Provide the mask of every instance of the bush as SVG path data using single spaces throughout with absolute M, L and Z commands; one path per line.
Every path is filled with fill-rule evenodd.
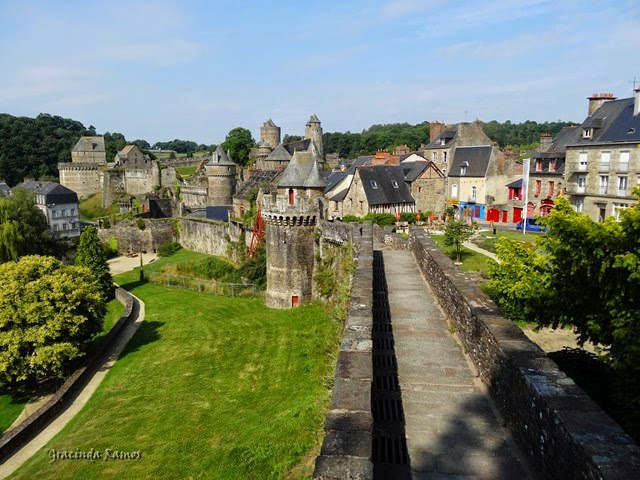
M 159 246 L 157 253 L 159 257 L 167 257 L 179 251 L 183 247 L 177 242 L 166 242 Z
M 230 263 L 222 259 L 214 257 L 211 257 L 201 263 L 191 265 L 191 273 L 192 275 L 200 278 L 215 279 L 217 280 L 234 271 L 234 266 Z
M 136 225 L 140 230 L 144 230 L 146 226 L 143 218 L 137 218 L 136 221 Z

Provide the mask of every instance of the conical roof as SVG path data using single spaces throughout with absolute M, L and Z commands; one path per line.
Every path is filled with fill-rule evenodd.
M 229 157 L 222 147 L 219 144 L 212 156 L 211 160 L 206 165 L 236 165 Z
M 292 156 L 284 147 L 280 142 L 275 148 L 266 158 L 267 161 L 287 161 L 291 160 Z
M 312 114 L 308 123 L 321 123 L 319 119 L 318 118 L 315 113 L 313 114 Z
M 326 182 L 322 177 L 319 170 L 317 155 L 310 151 L 301 152 L 296 151 L 292 157 L 284 172 L 277 186 L 282 187 L 307 188 L 325 188 Z

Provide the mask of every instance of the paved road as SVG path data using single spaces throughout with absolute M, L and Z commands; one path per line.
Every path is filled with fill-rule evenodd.
M 525 479 L 530 478 L 517 451 L 496 413 L 470 362 L 451 333 L 428 285 L 421 276 L 412 254 L 407 251 L 382 250 L 388 293 L 388 300 L 405 425 L 406 445 L 409 456 L 411 479 Z
M 109 371 L 130 339 L 137 330 L 144 319 L 144 303 L 134 296 L 134 321 L 127 326 L 114 344 L 110 354 L 102 365 L 78 395 L 71 405 L 51 423 L 37 436 L 18 451 L 0 466 L 0 480 L 8 477 L 25 462 L 39 451 L 58 433 L 65 427 L 68 423 L 85 405 Z

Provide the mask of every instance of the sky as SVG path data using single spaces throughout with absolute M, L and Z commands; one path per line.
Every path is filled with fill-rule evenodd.
M 640 11 L 635 0 L 589 2 L 568 0 L 441 0 L 325 0 L 320 2 L 245 0 L 64 0 L 3 0 L 0 5 L 0 113 L 32 117 L 45 112 L 93 125 L 99 133 L 120 132 L 129 140 L 143 139 L 151 143 L 179 138 L 206 144 L 221 143 L 231 128 L 247 127 L 258 141 L 260 125 L 271 117 L 284 134 L 301 135 L 311 114 L 317 115 L 325 132 L 359 132 L 373 124 L 434 121 L 454 123 L 476 119 L 519 122 L 527 120 L 583 122 L 587 112 L 587 97 L 594 93 L 611 92 L 619 98 L 632 97 L 634 77 L 640 86 Z

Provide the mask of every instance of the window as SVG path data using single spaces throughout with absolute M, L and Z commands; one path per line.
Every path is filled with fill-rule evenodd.
M 294 190 L 290 188 L 288 192 L 289 198 L 289 204 L 292 205 L 294 204 Z
M 535 171 L 537 172 L 541 172 L 543 169 L 543 163 L 542 159 L 537 159 L 536 162 L 536 166 Z
M 435 164 L 437 161 L 437 152 L 433 151 L 435 152 L 432 152 L 432 160 Z
M 576 198 L 574 203 L 574 207 L 576 211 L 576 212 L 581 213 L 583 212 L 584 206 L 584 199 L 580 197 L 581 198 Z
M 539 196 L 541 191 L 541 180 L 536 180 L 534 196 Z
M 477 197 L 477 188 L 476 186 L 472 186 L 471 193 L 471 197 L 474 201 Z
M 399 188 L 398 182 L 395 180 L 391 180 L 392 186 L 395 188 Z
M 579 175 L 577 179 L 577 189 L 576 193 L 583 193 L 585 192 L 586 182 L 586 175 Z
M 375 180 L 371 180 L 370 183 L 372 188 L 374 189 L 378 189 L 378 186 L 376 181 Z
M 458 185 L 456 184 L 452 184 L 451 189 L 451 197 L 454 199 L 458 198 Z
M 556 164 L 556 159 L 551 159 L 549 162 L 549 172 L 555 172 Z
M 618 179 L 618 195 L 621 196 L 626 196 L 627 192 L 628 184 L 628 177 L 626 176 L 619 176 Z
M 600 170 L 603 171 L 609 171 L 610 165 L 611 152 L 609 151 L 603 151 L 601 153 L 600 166 Z
M 613 206 L 613 214 L 616 221 L 620 221 L 620 214 L 621 212 L 629 207 L 629 205 L 625 203 L 614 203 Z
M 445 152 L 447 151 L 443 152 L 443 164 L 446 165 L 448 161 L 447 156 L 447 152 Z
M 579 155 L 579 161 L 578 170 L 581 171 L 586 171 L 587 169 L 588 155 L 586 152 L 581 152 Z
M 62 226 L 62 228 L 65 232 L 67 229 L 68 225 L 67 223 L 63 223 Z
M 583 131 L 582 138 L 589 139 L 592 137 L 593 129 L 591 128 L 584 128 Z
M 551 197 L 553 196 L 555 187 L 555 182 L 553 181 L 549 181 L 548 188 L 548 196 Z
M 622 151 L 620 152 L 619 163 L 619 171 L 622 172 L 627 172 L 629 167 L 629 163 L 630 153 L 629 151 Z
M 601 194 L 605 194 L 605 196 L 608 192 L 608 176 L 602 174 L 599 178 L 599 193 Z
M 460 171 L 460 175 L 462 176 L 466 175 L 467 171 L 467 167 L 466 165 L 462 165 Z
M 76 212 L 74 208 L 73 207 L 70 211 L 70 215 L 73 216 L 77 215 L 76 214 Z
M 59 228 L 59 225 L 58 224 L 54 224 L 53 227 L 54 232 L 57 232 Z

